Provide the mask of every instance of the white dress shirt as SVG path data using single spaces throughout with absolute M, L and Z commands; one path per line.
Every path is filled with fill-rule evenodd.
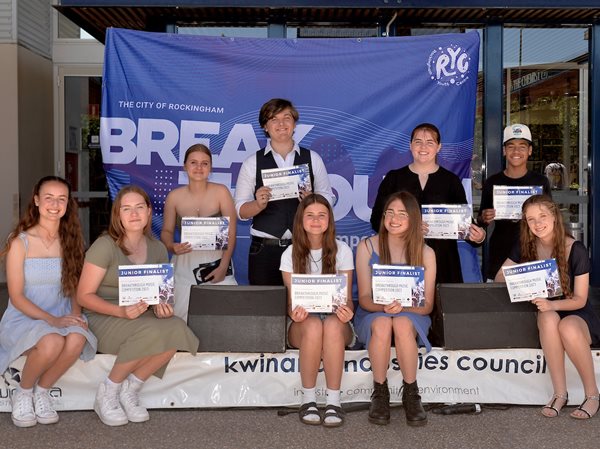
M 256 186 L 256 156 L 257 152 L 246 159 L 241 166 L 237 180 L 235 191 L 235 205 L 237 214 L 239 219 L 244 221 L 249 220 L 240 217 L 240 209 L 243 204 L 256 200 L 254 194 Z M 322 195 L 333 205 L 334 197 L 328 175 L 323 161 L 319 154 L 309 149 L 310 153 L 312 170 L 314 178 L 313 187 L 313 193 L 317 193 Z M 300 153 L 300 148 L 295 142 L 292 150 L 283 158 L 279 153 L 275 152 L 268 141 L 266 147 L 258 151 L 264 151 L 265 155 L 272 151 L 275 162 L 278 168 L 286 168 L 294 166 L 295 155 Z M 267 233 L 255 229 L 251 227 L 251 236 L 267 238 L 278 238 Z M 292 235 L 291 230 L 287 229 L 281 239 L 291 239 Z

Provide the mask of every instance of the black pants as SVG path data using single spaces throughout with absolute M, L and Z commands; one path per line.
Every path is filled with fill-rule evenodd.
M 283 285 L 283 280 L 281 272 L 279 269 L 281 257 L 286 248 L 281 246 L 269 245 L 256 241 L 252 241 L 250 246 L 248 262 L 248 277 L 250 285 Z

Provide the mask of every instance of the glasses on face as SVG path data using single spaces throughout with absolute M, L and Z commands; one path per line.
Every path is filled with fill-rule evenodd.
M 396 212 L 390 209 L 389 209 L 385 211 L 384 210 L 383 216 L 386 218 L 392 219 L 395 217 L 399 219 L 400 220 L 407 220 L 409 217 L 408 213 L 404 211 L 400 211 Z
M 129 215 L 135 212 L 139 215 L 144 213 L 147 209 L 148 206 L 145 204 L 137 204 L 139 205 L 131 206 L 122 206 L 120 209 L 121 212 L 126 215 Z
M 412 141 L 412 145 L 416 146 L 417 147 L 436 148 L 438 145 L 438 143 L 432 140 L 430 140 L 424 141 L 420 139 L 416 139 Z

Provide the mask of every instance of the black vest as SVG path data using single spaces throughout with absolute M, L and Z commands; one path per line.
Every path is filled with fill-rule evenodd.
M 297 198 L 274 201 L 269 202 L 265 209 L 253 218 L 253 228 L 259 231 L 267 233 L 276 237 L 281 238 L 288 228 L 292 232 L 294 218 L 299 202 Z M 273 155 L 272 151 L 265 155 L 264 147 L 256 153 L 256 182 L 255 193 L 263 184 L 261 170 L 278 168 Z M 302 148 L 300 148 L 300 154 L 295 152 L 294 165 L 308 164 L 311 183 L 314 192 L 314 177 L 311 159 L 310 150 Z

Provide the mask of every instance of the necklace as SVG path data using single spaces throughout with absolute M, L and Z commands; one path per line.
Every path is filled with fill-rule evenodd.
M 52 236 L 50 232 L 42 226 L 40 224 L 40 228 L 44 230 L 46 232 L 47 236 L 48 237 L 44 237 L 41 232 L 38 232 L 38 235 L 40 238 L 44 247 L 45 247 L 48 252 L 50 249 L 57 240 L 58 238 L 58 232 L 57 232 Z
M 309 251 L 309 256 L 312 261 L 315 265 L 317 267 L 318 267 L 318 263 L 322 261 L 322 258 L 323 256 L 321 252 L 321 257 L 319 259 L 315 259 L 313 256 L 311 251 Z
M 50 249 L 56 241 L 57 241 L 58 237 L 56 234 L 54 237 L 47 239 L 41 237 L 42 243 L 46 249 L 47 250 L 49 251 Z

